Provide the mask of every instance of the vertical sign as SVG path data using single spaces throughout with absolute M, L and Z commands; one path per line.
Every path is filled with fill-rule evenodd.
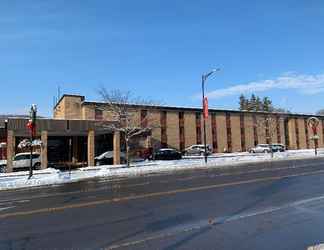
M 209 98 L 205 97 L 203 103 L 203 111 L 204 119 L 208 119 L 208 99 Z

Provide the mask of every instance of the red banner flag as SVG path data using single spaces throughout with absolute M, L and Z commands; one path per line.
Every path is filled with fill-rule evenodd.
M 209 98 L 205 97 L 203 103 L 203 111 L 204 119 L 208 119 L 208 99 Z

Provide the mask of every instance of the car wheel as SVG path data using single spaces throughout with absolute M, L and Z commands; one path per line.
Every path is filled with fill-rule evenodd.
M 41 163 L 37 163 L 33 165 L 35 166 L 33 168 L 36 170 L 40 170 L 41 168 Z
M 0 166 L 0 173 L 5 173 L 5 166 Z

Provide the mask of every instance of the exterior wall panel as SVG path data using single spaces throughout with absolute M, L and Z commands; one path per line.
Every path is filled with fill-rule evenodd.
M 289 149 L 297 149 L 296 132 L 295 120 L 294 118 L 290 118 L 288 121 L 288 131 L 289 135 L 288 133 L 289 141 Z
M 218 152 L 223 152 L 227 150 L 227 137 L 226 124 L 226 120 L 225 113 L 217 113 L 216 117 L 217 129 L 217 134 L 218 148 Z
M 253 116 L 250 114 L 246 114 L 244 118 L 245 130 L 245 135 L 246 149 L 248 150 L 253 147 L 254 147 L 254 129 Z
M 324 143 L 323 145 L 323 133 L 322 135 L 323 128 L 321 120 L 320 119 L 319 127 L 318 125 L 317 133 L 319 137 L 318 144 L 319 147 L 323 147 Z
M 279 118 L 279 130 L 281 139 L 280 143 L 285 145 L 285 133 L 284 124 L 284 120 L 283 118 Z
M 302 118 L 298 118 L 297 120 L 299 131 L 299 136 L 298 134 L 300 148 L 305 148 L 303 149 L 307 148 L 306 143 L 306 137 L 305 128 L 304 119 Z
M 178 149 L 179 149 L 180 144 L 179 129 L 179 119 L 178 112 L 168 112 L 167 115 L 167 129 L 168 145 L 173 148 Z
M 82 119 L 87 120 L 94 120 L 95 118 L 95 112 L 93 107 L 89 106 L 85 106 L 83 107 L 82 108 Z
M 195 113 L 191 112 L 185 112 L 184 115 L 185 136 L 185 146 L 188 147 L 194 144 L 196 144 L 196 118 Z
M 259 115 L 261 116 L 257 116 L 257 126 L 258 142 L 260 144 L 265 144 L 266 142 L 266 135 L 265 120 L 264 115 Z
M 209 144 L 212 148 L 213 143 L 212 136 L 211 115 L 209 115 L 207 120 L 206 121 L 206 136 L 207 144 Z M 203 131 L 203 117 L 202 119 L 202 133 Z
M 161 128 L 160 119 L 160 112 L 158 111 L 156 111 L 152 110 L 154 111 L 149 111 L 149 115 L 148 113 L 149 118 L 148 122 L 149 126 L 155 127 L 154 128 L 152 131 L 151 144 L 154 149 L 159 148 L 161 145 L 161 131 L 160 126 Z
M 232 143 L 232 151 L 234 152 L 238 152 L 242 151 L 241 148 L 241 141 L 240 124 L 240 118 L 239 114 L 232 114 L 230 118 L 231 120 L 231 125 Z

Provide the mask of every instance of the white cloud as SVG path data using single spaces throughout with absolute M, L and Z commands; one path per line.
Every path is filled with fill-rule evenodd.
M 230 96 L 268 91 L 273 89 L 290 90 L 288 89 L 294 90 L 301 94 L 310 95 L 316 94 L 324 92 L 324 74 L 310 75 L 305 75 L 297 74 L 292 72 L 288 72 L 274 79 L 251 82 L 244 84 L 235 85 L 230 87 L 216 90 L 212 91 L 207 94 L 210 99 L 217 99 Z

